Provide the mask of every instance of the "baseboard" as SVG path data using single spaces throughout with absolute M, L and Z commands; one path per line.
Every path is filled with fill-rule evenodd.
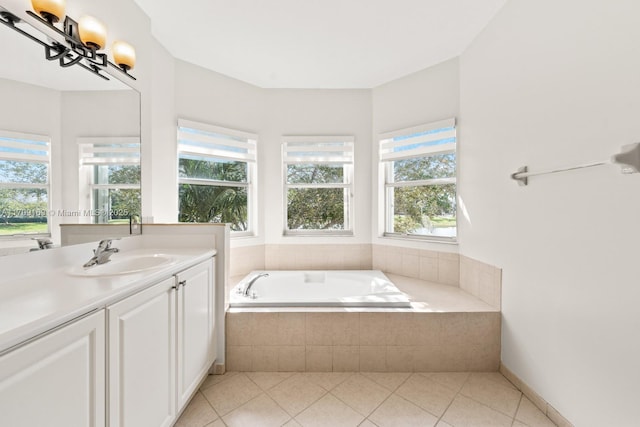
M 539 409 L 553 422 L 559 427 L 573 427 L 575 426 L 562 415 L 550 404 L 501 362 L 499 371 L 510 381 Z
M 222 375 L 226 372 L 225 365 L 224 363 L 214 363 L 209 370 L 209 374 L 214 375 Z

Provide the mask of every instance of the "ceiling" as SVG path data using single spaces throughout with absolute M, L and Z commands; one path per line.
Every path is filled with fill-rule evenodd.
M 153 35 L 174 57 L 264 88 L 371 88 L 460 55 L 507 0 L 227 0 L 183 0 L 179 2 L 151 0 L 134 0 L 151 19 Z

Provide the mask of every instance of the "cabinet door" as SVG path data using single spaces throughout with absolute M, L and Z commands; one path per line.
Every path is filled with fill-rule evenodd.
M 0 357 L 0 426 L 23 427 L 45 426 L 50 427 L 88 426 L 94 427 L 105 426 L 105 320 L 104 309 L 52 332 Z
M 178 289 L 178 307 L 177 311 L 178 319 L 178 350 L 177 354 L 178 360 L 178 408 L 183 407 L 207 372 L 212 362 L 213 345 L 215 341 L 214 336 L 214 300 L 213 277 L 213 261 L 209 260 L 175 276 Z
M 152 427 L 169 426 L 175 417 L 175 298 L 174 279 L 172 277 L 107 308 L 109 332 L 109 427 Z

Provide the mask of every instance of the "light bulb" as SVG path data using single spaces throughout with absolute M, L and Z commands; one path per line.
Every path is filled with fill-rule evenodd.
M 46 20 L 51 23 L 55 23 L 61 20 L 65 15 L 65 0 L 31 0 L 32 6 L 35 12 L 39 14 Z
M 134 48 L 129 44 L 123 41 L 115 41 L 112 46 L 112 54 L 115 64 L 124 70 L 127 71 L 134 68 L 136 60 L 136 53 Z
M 78 22 L 78 27 L 80 39 L 84 45 L 92 49 L 98 50 L 103 48 L 105 45 L 107 35 L 106 34 L 106 28 L 103 23 L 91 16 L 83 16 Z

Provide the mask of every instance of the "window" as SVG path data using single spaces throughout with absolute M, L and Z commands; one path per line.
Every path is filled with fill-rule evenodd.
M 455 120 L 451 119 L 416 127 L 392 132 L 380 136 L 380 149 L 381 171 L 384 177 L 385 229 L 385 235 L 395 235 L 425 237 L 452 240 L 456 238 L 456 137 Z
M 50 205 L 49 195 L 50 191 L 49 177 L 50 173 L 50 141 L 49 137 L 37 135 L 0 131 L 0 236 L 39 235 L 49 235 L 48 221 Z
M 255 191 L 257 135 L 230 129 L 183 120 L 178 121 L 179 222 L 205 222 L 230 223 L 233 235 L 253 235 L 255 228 L 253 216 Z
M 285 137 L 283 146 L 285 217 L 285 234 L 333 234 L 352 235 L 352 227 L 354 137 Z
M 80 194 L 87 197 L 80 197 L 81 209 L 77 213 L 78 217 L 89 218 L 91 223 L 126 223 L 132 218 L 140 219 L 141 209 L 141 196 L 140 183 L 141 179 L 140 158 L 140 143 L 138 137 L 96 137 L 94 138 L 79 138 L 80 162 Z M 74 213 L 65 211 L 66 216 Z

